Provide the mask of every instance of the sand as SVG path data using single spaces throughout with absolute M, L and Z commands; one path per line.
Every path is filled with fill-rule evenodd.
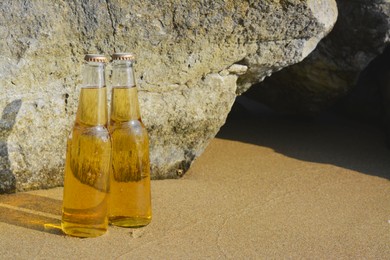
M 98 238 L 82 239 L 64 236 L 59 230 L 43 227 L 46 223 L 56 224 L 60 223 L 62 188 L 43 190 L 0 196 L 0 259 L 7 259 L 226 259 L 279 259 L 283 258 L 302 259 L 390 259 L 390 151 L 385 148 L 383 132 L 377 127 L 340 118 L 324 116 L 315 120 L 308 121 L 264 114 L 232 117 L 193 165 L 191 169 L 182 179 L 152 181 L 153 209 L 153 221 L 149 226 L 138 229 L 127 229 L 110 227 L 108 233 Z

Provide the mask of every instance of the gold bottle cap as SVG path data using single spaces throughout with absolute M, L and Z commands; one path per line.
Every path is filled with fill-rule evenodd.
M 124 60 L 135 61 L 135 55 L 131 53 L 115 53 L 112 55 L 112 59 L 115 60 Z
M 104 55 L 98 54 L 86 54 L 84 58 L 85 61 L 90 62 L 99 62 L 106 63 L 107 61 L 106 57 Z

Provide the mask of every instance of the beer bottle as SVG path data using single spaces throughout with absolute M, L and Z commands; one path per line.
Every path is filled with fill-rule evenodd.
M 134 56 L 129 53 L 116 53 L 112 55 L 112 80 L 111 113 L 109 128 L 112 139 L 112 164 L 110 176 L 109 220 L 111 224 L 123 227 L 140 227 L 149 224 L 151 220 L 151 202 L 150 179 L 149 144 L 147 131 L 141 119 L 136 85 L 135 82 L 133 66 L 135 61 Z
M 62 217 L 62 231 L 68 235 L 80 237 L 95 237 L 105 233 L 108 225 L 108 218 L 107 214 L 108 206 L 109 176 L 109 171 L 111 163 L 111 140 L 107 126 L 108 119 L 107 96 L 105 81 L 105 66 L 106 58 L 102 55 L 87 54 L 85 57 L 85 62 L 82 75 L 83 77 L 83 83 L 81 89 L 75 123 L 67 142 L 67 149 L 65 171 Z

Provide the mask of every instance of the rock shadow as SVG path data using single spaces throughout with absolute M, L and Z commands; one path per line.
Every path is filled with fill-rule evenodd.
M 384 129 L 377 125 L 357 121 L 334 114 L 324 114 L 311 118 L 284 116 L 266 109 L 266 108 L 243 97 L 236 102 L 225 124 L 217 135 L 218 138 L 238 141 L 271 148 L 276 152 L 289 157 L 305 161 L 336 165 L 336 166 L 379 177 L 390 179 L 390 151 L 386 146 Z
M 2 113 L 2 116 L 0 120 L 0 194 L 5 193 L 12 193 L 16 191 L 16 179 L 14 175 L 11 170 L 11 168 L 8 151 L 7 142 L 8 138 L 15 123 L 17 115 L 21 107 L 22 103 L 21 99 L 17 99 L 6 105 Z

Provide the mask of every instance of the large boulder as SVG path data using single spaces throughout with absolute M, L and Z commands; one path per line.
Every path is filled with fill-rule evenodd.
M 297 114 L 312 115 L 324 110 L 337 103 L 352 91 L 354 97 L 348 101 L 347 109 L 362 110 L 358 113 L 372 114 L 372 110 L 379 110 L 371 106 L 379 100 L 362 105 L 369 99 L 376 100 L 373 96 L 378 87 L 367 85 L 367 80 L 359 81 L 360 76 L 374 58 L 382 53 L 390 38 L 390 1 L 381 0 L 341 1 L 337 1 L 339 17 L 331 33 L 321 41 L 316 49 L 300 63 L 286 68 L 253 87 L 246 95 L 262 102 L 275 110 L 287 113 Z M 370 69 L 369 72 L 375 72 L 376 76 L 368 76 L 368 78 L 378 78 L 378 71 L 383 71 L 383 61 L 379 67 Z M 364 86 L 359 83 L 364 81 Z
M 150 135 L 152 177 L 156 179 L 181 177 L 195 158 L 199 156 L 224 123 L 237 94 L 243 92 L 251 85 L 262 80 L 265 76 L 288 65 L 299 62 L 315 48 L 320 39 L 330 31 L 337 17 L 337 8 L 334 0 L 305 0 L 241 1 L 230 0 L 204 1 L 199 0 L 137 1 L 132 0 L 124 1 L 10 1 L 5 0 L 0 3 L 0 94 L 0 111 L 4 111 L 0 127 L 0 192 L 9 192 L 62 185 L 66 138 L 73 123 L 78 100 L 80 80 L 80 66 L 85 53 L 106 53 L 130 51 L 137 55 L 136 71 L 142 115 Z

